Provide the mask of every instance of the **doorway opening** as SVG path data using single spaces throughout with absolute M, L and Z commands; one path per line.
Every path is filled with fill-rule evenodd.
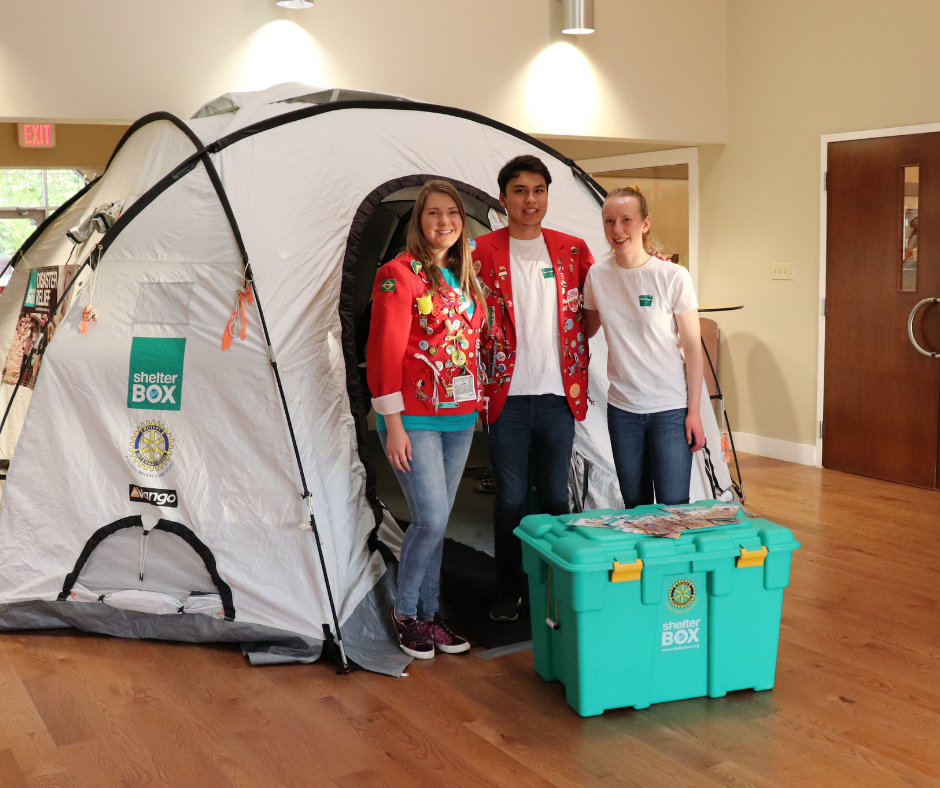
M 379 186 L 362 203 L 351 226 L 344 260 L 340 310 L 350 403 L 356 423 L 359 454 L 367 473 L 367 493 L 378 523 L 382 518 L 380 501 L 402 526 L 411 522 L 411 514 L 391 466 L 384 458 L 376 429 L 366 371 L 366 351 L 370 327 L 373 284 L 378 268 L 404 251 L 408 224 L 421 186 L 431 179 L 446 179 L 458 189 L 465 205 L 470 236 L 475 238 L 505 225 L 504 210 L 493 196 L 468 184 L 438 175 L 422 174 L 393 180 Z M 490 464 L 483 434 L 478 425 L 463 481 L 458 492 L 448 530 L 448 537 L 481 552 L 492 554 L 492 495 L 477 491 L 482 478 L 489 473 Z
M 442 178 L 453 184 L 461 194 L 467 212 L 469 234 L 472 239 L 506 225 L 505 212 L 493 196 L 460 181 L 436 175 L 416 175 L 384 183 L 364 199 L 351 226 L 344 260 L 340 306 L 349 399 L 356 424 L 359 454 L 366 471 L 366 492 L 375 514 L 377 527 L 383 517 L 383 504 L 404 530 L 412 520 L 409 509 L 394 472 L 383 453 L 376 429 L 366 371 L 366 354 L 371 318 L 372 289 L 378 268 L 405 250 L 406 233 L 420 187 L 428 180 Z M 448 524 L 442 567 L 442 592 L 445 615 L 449 613 L 459 619 L 462 629 L 489 649 L 530 640 L 531 636 L 529 616 L 522 615 L 510 625 L 493 623 L 488 616 L 490 599 L 496 592 L 492 521 L 493 505 L 492 487 L 483 483 L 493 476 L 484 434 L 479 422 Z

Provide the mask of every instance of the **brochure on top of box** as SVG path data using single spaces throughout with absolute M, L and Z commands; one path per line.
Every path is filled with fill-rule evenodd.
M 740 507 L 733 505 L 714 505 L 709 507 L 694 504 L 690 505 L 662 506 L 663 514 L 618 514 L 595 518 L 583 517 L 568 521 L 567 525 L 610 529 L 622 532 L 677 539 L 687 530 L 730 524 L 736 522 Z

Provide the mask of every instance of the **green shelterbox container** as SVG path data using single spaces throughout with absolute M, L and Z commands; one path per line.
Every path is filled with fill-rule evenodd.
M 751 519 L 739 511 L 737 523 L 686 531 L 677 539 L 624 533 L 608 529 L 567 525 L 572 519 L 620 514 L 610 509 L 565 516 L 534 515 L 525 518 L 514 533 L 522 540 L 523 564 L 529 583 L 535 669 L 546 681 L 560 680 L 565 686 L 568 703 L 582 716 L 600 715 L 604 710 L 624 707 L 645 708 L 654 703 L 705 696 L 718 697 L 740 689 L 766 690 L 773 687 L 784 588 L 789 584 L 791 553 L 800 546 L 788 529 L 763 519 Z M 660 513 L 659 506 L 643 506 L 629 514 Z M 710 506 L 720 501 L 701 501 L 698 505 Z

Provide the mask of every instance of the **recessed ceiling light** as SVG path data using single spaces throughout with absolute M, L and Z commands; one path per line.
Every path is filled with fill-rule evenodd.
M 314 3 L 309 0 L 278 0 L 277 5 L 284 8 L 295 9 L 303 9 L 313 7 Z

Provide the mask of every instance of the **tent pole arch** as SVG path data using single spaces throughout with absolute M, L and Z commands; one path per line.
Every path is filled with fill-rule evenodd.
M 205 146 L 185 123 L 169 113 L 155 113 L 140 120 L 125 134 L 115 151 L 115 155 L 136 130 L 149 123 L 161 120 L 169 121 L 186 134 L 197 149 L 129 206 L 86 258 L 81 267 L 97 268 L 110 246 L 125 228 L 165 191 L 202 162 L 225 212 L 242 258 L 246 286 L 250 282 L 264 332 L 269 356 L 291 437 L 309 515 L 310 529 L 314 532 L 336 633 L 336 639 L 344 669 L 348 669 L 321 541 L 312 507 L 312 502 L 294 433 L 292 421 L 256 285 L 253 279 L 246 249 L 224 188 L 212 160 L 212 155 L 241 140 L 274 128 L 331 111 L 360 108 L 396 111 L 426 112 L 453 116 L 493 128 L 524 141 L 565 164 L 598 204 L 602 203 L 605 191 L 574 162 L 539 140 L 503 124 L 472 112 L 437 105 L 376 100 L 339 102 L 300 109 L 247 126 Z M 18 252 L 18 261 L 41 233 L 39 227 Z M 68 289 L 57 302 L 57 308 L 63 303 Z M 328 627 L 324 626 L 326 633 L 330 638 Z
M 209 153 L 217 153 L 241 140 L 290 123 L 328 112 L 346 109 L 373 109 L 420 112 L 448 115 L 472 121 L 498 130 L 524 141 L 565 164 L 586 187 L 598 204 L 602 204 L 607 191 L 575 162 L 540 140 L 512 127 L 477 113 L 453 107 L 426 103 L 379 100 L 349 100 L 317 105 L 281 114 L 249 125 L 233 132 L 206 146 Z
M 142 127 L 157 121 L 166 121 L 170 122 L 182 131 L 193 143 L 197 150 L 203 149 L 202 143 L 189 126 L 177 116 L 167 112 L 155 112 L 138 119 L 125 133 L 116 146 L 110 157 L 103 173 L 77 192 L 45 219 L 23 243 L 0 273 L 0 277 L 8 270 L 15 267 L 18 261 L 23 258 L 29 249 L 51 223 L 83 196 L 97 183 L 110 166 L 116 156 L 130 137 Z
M 182 121 L 176 119 L 181 127 L 189 131 L 189 136 L 198 146 L 197 151 L 180 164 L 171 172 L 155 184 L 125 211 L 86 258 L 76 275 L 56 303 L 56 310 L 61 305 L 82 269 L 89 264 L 95 270 L 109 247 L 126 227 L 152 203 L 171 186 L 193 170 L 202 162 L 212 183 L 228 220 L 242 259 L 245 281 L 251 286 L 265 337 L 267 349 L 287 424 L 302 484 L 302 497 L 306 503 L 309 519 L 309 528 L 314 534 L 336 634 L 335 638 L 340 654 L 343 672 L 349 672 L 348 662 L 342 640 L 340 627 L 318 528 L 312 506 L 312 496 L 308 488 L 292 421 L 256 285 L 252 277 L 246 249 L 226 192 L 208 151 Z M 16 385 L 0 424 L 1 433 L 20 385 Z M 169 119 L 162 117 L 152 117 L 150 121 Z M 327 637 L 332 636 L 325 626 Z

